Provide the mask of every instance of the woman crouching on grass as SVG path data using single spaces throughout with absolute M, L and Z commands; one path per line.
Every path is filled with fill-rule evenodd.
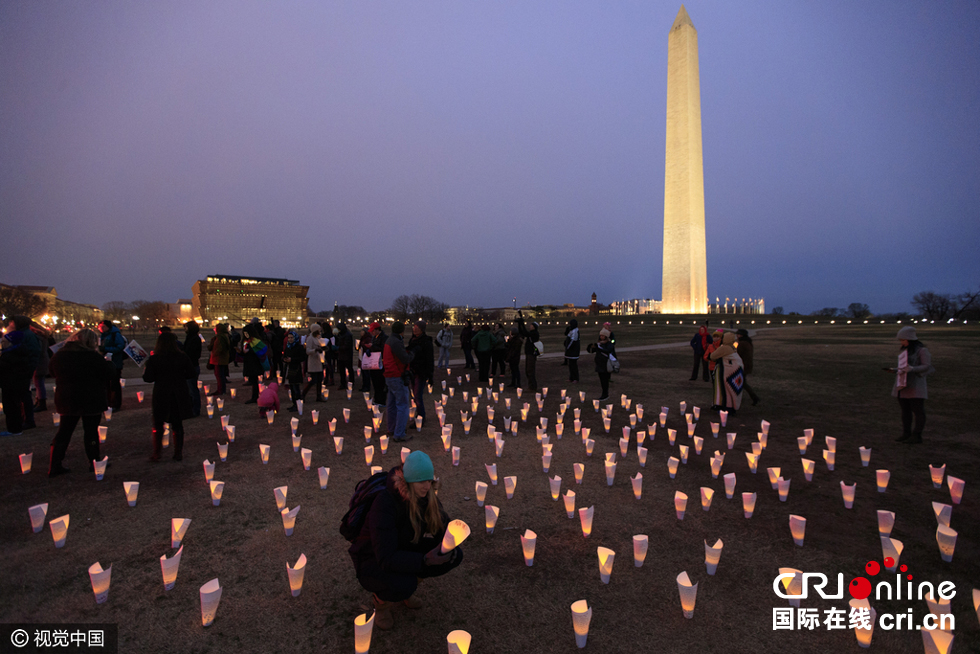
M 349 549 L 360 585 L 372 593 L 376 612 L 374 625 L 381 629 L 390 629 L 393 625 L 392 604 L 403 601 L 408 608 L 421 609 L 422 601 L 414 595 L 420 579 L 443 575 L 459 565 L 463 557 L 461 548 L 457 547 L 445 554 L 440 553 L 440 545 L 450 520 L 437 498 L 433 464 L 425 453 L 415 450 L 406 459 L 404 465 L 393 468 L 388 474 L 386 488 L 379 493 L 371 506 L 359 535 Z

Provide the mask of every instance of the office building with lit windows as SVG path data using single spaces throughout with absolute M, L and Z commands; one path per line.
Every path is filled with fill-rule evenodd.
M 273 278 L 220 275 L 210 275 L 205 279 L 199 280 L 192 286 L 193 298 L 193 313 L 207 325 L 224 322 L 240 325 L 256 317 L 264 324 L 277 319 L 284 326 L 305 325 L 308 310 L 308 286 L 300 285 L 298 280 Z

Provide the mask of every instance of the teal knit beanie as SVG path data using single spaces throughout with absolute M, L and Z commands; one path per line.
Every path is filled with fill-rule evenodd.
M 419 482 L 430 481 L 434 480 L 434 468 L 430 458 L 424 452 L 418 451 L 413 451 L 407 456 L 403 466 L 403 472 L 405 481 L 410 483 Z

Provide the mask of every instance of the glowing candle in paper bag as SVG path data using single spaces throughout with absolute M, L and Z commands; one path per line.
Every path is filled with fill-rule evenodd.
M 100 445 L 106 442 L 108 428 L 105 426 L 98 426 L 98 436 Z
M 597 549 L 599 563 L 600 577 L 603 584 L 608 584 L 610 580 L 611 572 L 614 563 L 615 555 L 615 551 L 605 547 L 600 546 Z
M 944 463 L 942 466 L 936 467 L 929 465 L 930 475 L 934 488 L 942 488 L 944 478 L 946 465 Z
M 833 471 L 835 463 L 835 453 L 828 450 L 823 450 L 823 457 L 826 463 L 828 471 Z
M 224 486 L 224 482 L 218 481 L 210 481 L 210 489 L 213 506 L 219 506 L 223 492 Z
M 747 519 L 751 518 L 754 512 L 757 497 L 757 493 L 751 493 L 743 492 L 742 495 L 744 517 Z
M 955 637 L 951 632 L 942 631 L 941 629 L 928 630 L 923 628 L 921 631 L 925 654 L 946 654 L 950 651 Z
M 90 566 L 88 570 L 91 584 L 97 604 L 102 604 L 107 600 L 111 579 L 112 566 L 110 565 L 108 569 L 104 570 L 98 561 Z
M 781 577 L 780 582 L 784 589 L 784 594 L 796 596 L 801 595 L 803 587 L 802 583 L 803 577 L 803 572 L 792 568 L 780 567 L 779 571 L 781 575 L 793 575 Z M 789 604 L 795 607 L 800 607 L 800 598 L 789 598 Z
M 778 477 L 777 480 L 777 485 L 779 496 L 780 502 L 786 502 L 788 497 L 788 493 L 790 489 L 791 480 Z
M 112 420 L 111 419 L 113 410 L 110 406 L 109 408 L 105 409 L 103 413 L 104 417 L 107 422 Z
M 463 426 L 465 435 L 470 433 L 470 431 L 472 419 L 468 419 L 463 421 Z
M 555 425 L 556 434 L 559 440 L 560 440 L 563 435 L 563 431 L 564 425 L 560 422 Z
M 868 467 L 870 460 L 872 449 L 871 448 L 867 448 L 863 447 L 859 447 L 859 451 L 862 464 L 862 467 Z
M 793 538 L 796 545 L 802 547 L 804 543 L 805 535 L 806 519 L 800 516 L 794 515 L 790 515 L 789 518 L 790 527 Z
M 182 545 L 179 550 L 169 560 L 164 554 L 160 558 L 161 567 L 164 586 L 164 590 L 170 590 L 174 587 L 178 573 L 182 552 Z
M 307 560 L 305 554 L 301 554 L 295 565 L 291 566 L 286 561 L 286 566 L 289 583 L 292 596 L 296 597 L 301 593 Z
M 668 460 L 668 469 L 670 478 L 674 479 L 680 462 L 676 457 L 671 456 Z
M 594 449 L 595 441 L 592 439 L 587 438 L 585 441 L 586 450 L 587 456 L 591 457 Z
M 460 461 L 461 449 L 460 447 L 454 446 L 452 449 L 452 466 L 458 466 Z
M 584 471 L 584 464 L 578 463 L 574 463 L 573 467 L 575 479 L 577 484 L 581 484 L 583 479 Z
M 311 464 L 312 450 L 305 448 L 301 448 L 300 452 L 302 457 L 303 465 L 305 470 L 310 470 Z
M 703 447 L 703 442 L 704 442 L 703 438 L 699 437 L 694 437 L 695 450 L 697 455 L 700 455 Z
M 39 533 L 43 528 L 48 508 L 48 504 L 46 503 L 45 503 L 29 507 L 29 513 L 34 533 Z
M 883 469 L 877 469 L 876 472 L 876 477 L 878 492 L 882 493 L 886 492 L 887 488 L 890 478 L 890 471 Z
M 297 412 L 299 416 L 303 415 L 304 400 L 300 399 L 296 401 Z M 298 419 L 297 422 L 298 424 Z
M 224 398 L 223 398 L 218 397 L 216 400 L 217 407 L 219 411 L 223 411 L 224 402 Z
M 266 414 L 267 424 L 271 426 L 273 424 L 274 420 L 275 413 L 273 409 L 269 408 L 268 410 L 267 408 Z
M 468 654 L 472 638 L 471 634 L 463 630 L 454 630 L 447 635 L 448 654 Z
M 698 584 L 694 583 L 692 584 L 686 571 L 681 573 L 677 577 L 677 581 L 684 618 L 693 618 Z
M 637 416 L 635 413 L 631 413 L 629 417 L 631 427 L 635 427 L 637 423 Z
M 767 446 L 767 442 L 768 438 L 766 434 L 759 432 L 757 434 L 757 438 L 762 450 L 764 450 Z
M 61 418 L 60 414 L 55 412 L 56 413 L 51 413 L 54 426 L 60 426 L 60 418 Z
M 840 485 L 845 508 L 850 509 L 853 507 L 853 503 L 855 499 L 856 489 L 856 482 L 849 486 L 842 481 L 841 480 Z
M 894 561 L 892 566 L 885 566 L 889 572 L 895 572 L 898 568 L 900 556 L 904 548 L 904 544 L 900 541 L 889 537 L 882 536 L 880 537 L 883 555 L 883 559 L 891 558 Z
M 702 507 L 705 512 L 709 511 L 713 497 L 714 490 L 706 487 L 700 487 L 700 494 Z
M 569 489 L 562 497 L 567 516 L 570 519 L 574 518 L 575 514 L 575 492 Z
M 492 485 L 497 486 L 497 473 L 496 464 L 485 464 L 485 466 L 487 473 Z
M 345 423 L 349 423 L 350 416 L 351 412 L 350 408 L 344 408 L 343 411 L 343 416 Z
M 722 427 L 723 427 L 727 426 L 727 422 L 728 412 L 723 410 L 719 411 L 720 423 Z
M 462 520 L 457 519 L 451 521 L 448 526 L 441 543 L 441 553 L 446 554 L 456 547 L 462 544 L 471 532 L 470 527 Z
M 726 433 L 727 441 L 727 449 L 731 450 L 734 446 L 737 434 L 733 432 Z
M 629 443 L 628 437 L 619 440 L 619 443 L 621 456 L 625 458 L 627 454 Z
M 667 412 L 662 411 L 659 415 L 659 423 L 661 427 L 665 427 L 665 425 L 667 417 Z
M 683 520 L 685 515 L 688 498 L 687 494 L 675 490 L 674 503 L 676 515 L 678 520 Z
M 607 482 L 607 486 L 612 486 L 614 482 L 615 471 L 616 469 L 616 465 L 615 461 L 607 461 L 604 463 L 605 469 L 605 474 Z
M 796 440 L 798 441 L 798 446 L 799 452 L 801 456 L 806 454 L 806 452 L 808 445 L 808 440 L 804 437 L 800 437 Z
M 364 454 L 366 465 L 371 466 L 373 461 L 374 453 L 374 446 L 372 445 L 364 448 Z
M 217 578 L 215 578 L 203 585 L 200 589 L 200 596 L 202 616 L 202 625 L 206 627 L 210 626 L 213 622 L 221 599 L 222 589 Z
M 706 540 L 704 541 L 706 570 L 708 575 L 712 576 L 715 574 L 723 547 L 723 541 L 719 538 L 713 546 L 710 546 Z
M 124 490 L 129 507 L 133 507 L 136 505 L 139 488 L 139 482 L 123 482 Z
M 646 439 L 647 431 L 643 430 L 639 430 L 636 435 L 637 443 L 638 447 L 643 445 Z M 651 436 L 651 442 L 653 439 Z
M 542 464 L 543 472 L 547 474 L 549 471 L 552 459 L 552 454 L 549 450 L 542 455 Z
M 954 504 L 960 504 L 965 486 L 965 481 L 961 479 L 948 475 L 946 478 L 953 505 Z
M 937 524 L 941 525 L 950 526 L 950 522 L 952 506 L 950 505 L 937 502 L 932 502 L 932 507 L 937 520 Z
M 757 474 L 758 455 L 748 452 L 745 453 L 751 474 Z
M 584 444 L 588 439 L 589 437 L 591 432 L 590 428 L 585 428 L 584 426 L 581 430 L 581 436 Z
M 594 514 L 594 505 L 587 508 L 581 508 L 578 510 L 583 537 L 588 538 L 591 533 Z
M 734 492 L 736 484 L 736 477 L 735 473 L 729 473 L 723 476 L 725 487 L 726 495 L 727 499 L 732 499 L 734 495 Z
M 495 446 L 495 451 L 497 458 L 501 458 L 504 447 L 505 441 L 496 437 L 494 440 Z
M 947 526 L 939 525 L 936 534 L 937 541 L 943 562 L 951 562 L 953 558 L 957 537 L 957 532 Z
M 771 487 L 774 490 L 778 489 L 777 482 L 781 472 L 781 468 L 777 467 L 769 467 L 767 471 L 771 486 Z
M 139 403 L 142 403 L 144 398 L 144 392 L 142 391 L 138 391 L 137 394 L 137 398 Z M 232 397 L 234 397 L 234 393 L 235 393 L 234 389 L 232 389 Z
M 712 457 L 710 462 L 710 466 L 712 478 L 716 478 L 719 476 L 720 472 L 724 459 L 717 457 Z
M 944 620 L 943 616 L 948 614 L 952 618 L 950 606 L 951 603 L 949 599 L 941 599 L 936 600 L 931 592 L 924 597 L 931 614 L 935 616 L 934 623 L 941 630 L 948 632 L 950 631 L 951 620 L 948 618 Z
M 756 456 L 760 456 L 763 450 L 762 444 L 758 442 L 755 442 L 751 444 L 752 453 Z
M 637 472 L 635 476 L 631 478 L 631 482 L 634 496 L 638 500 L 640 500 L 642 495 L 642 488 L 643 478 L 641 473 Z
M 555 501 L 559 500 L 562 478 L 557 475 L 549 480 L 550 490 L 553 500 Z
M 889 511 L 879 510 L 877 512 L 879 534 L 883 536 L 889 536 L 893 528 L 895 517 L 895 513 Z
M 288 508 L 283 508 L 280 512 L 286 537 L 292 535 L 294 528 L 297 514 L 302 505 L 298 505 L 290 511 Z
M 680 445 L 679 450 L 681 462 L 686 465 L 688 461 L 689 450 L 689 446 L 684 445 Z
M 66 514 L 49 522 L 49 526 L 51 531 L 54 542 L 56 548 L 60 548 L 64 546 L 66 540 L 67 532 L 70 520 L 70 515 Z
M 486 493 L 488 488 L 487 484 L 483 482 L 477 481 L 475 484 L 475 489 L 477 500 L 477 505 L 482 507 L 484 504 Z
M 803 458 L 801 461 L 803 468 L 806 481 L 812 481 L 812 477 L 815 467 L 815 462 L 809 459 Z
M 639 446 L 637 449 L 638 460 L 641 467 L 645 467 L 647 456 L 648 451 L 646 447 Z
M 523 552 L 525 562 L 528 567 L 533 566 L 534 557 L 536 542 L 536 533 L 528 529 L 521 537 L 522 550 Z
M 101 480 L 103 479 L 108 460 L 108 456 L 104 456 L 103 459 L 98 461 L 94 460 L 92 462 L 96 480 Z
M 509 476 L 504 478 L 505 490 L 507 499 L 512 499 L 516 489 L 517 477 L 515 476 Z
M 209 419 L 213 419 L 215 407 L 211 404 L 209 403 L 206 408 L 208 416 Z M 210 399 L 209 397 L 209 401 L 210 403 Z
M 273 489 L 275 500 L 276 500 L 277 510 L 281 511 L 285 508 L 288 494 L 288 486 L 281 486 Z
M 22 474 L 28 474 L 31 470 L 32 463 L 33 453 L 25 453 L 19 455 L 19 461 Z
M 672 447 L 675 443 L 676 439 L 676 430 L 674 429 L 668 429 L 668 437 L 669 443 Z
M 329 432 L 331 436 L 334 436 L 336 430 L 337 422 L 336 418 L 332 418 L 328 423 Z
M 604 419 L 603 417 L 603 425 L 605 433 L 609 433 L 610 432 L 611 424 L 611 420 L 609 417 L 605 417 Z
M 294 433 L 291 437 L 292 446 L 294 452 L 298 452 L 301 445 L 302 435 L 298 435 Z
M 592 609 L 588 605 L 586 600 L 578 600 L 571 605 L 572 616 L 573 620 L 573 629 L 575 634 L 576 644 L 579 649 L 584 648 L 586 645 L 590 623 L 592 615 Z
M 485 505 L 485 516 L 486 530 L 488 534 L 492 534 L 499 515 L 499 508 L 491 505 Z
M 191 522 L 191 519 L 173 518 L 171 522 L 171 545 L 172 549 L 176 549 L 180 547 L 183 539 Z
M 633 543 L 634 563 L 635 567 L 639 568 L 643 565 L 647 553 L 649 540 L 647 535 L 635 535 L 632 537 Z
M 642 421 L 643 417 L 643 411 L 644 413 L 643 405 L 639 403 L 637 403 L 635 407 L 635 411 L 637 416 L 637 421 Z
M 689 423 L 687 424 L 687 428 L 688 438 L 693 437 L 695 429 L 696 429 L 696 423 Z
M 828 436 L 825 436 L 826 447 L 828 451 L 836 453 L 836 438 Z

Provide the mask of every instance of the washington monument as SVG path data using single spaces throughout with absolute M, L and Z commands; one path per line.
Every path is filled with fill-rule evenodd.
M 668 35 L 668 58 L 663 262 L 662 313 L 707 314 L 706 251 L 700 96 L 697 33 L 689 16 L 682 4 Z

